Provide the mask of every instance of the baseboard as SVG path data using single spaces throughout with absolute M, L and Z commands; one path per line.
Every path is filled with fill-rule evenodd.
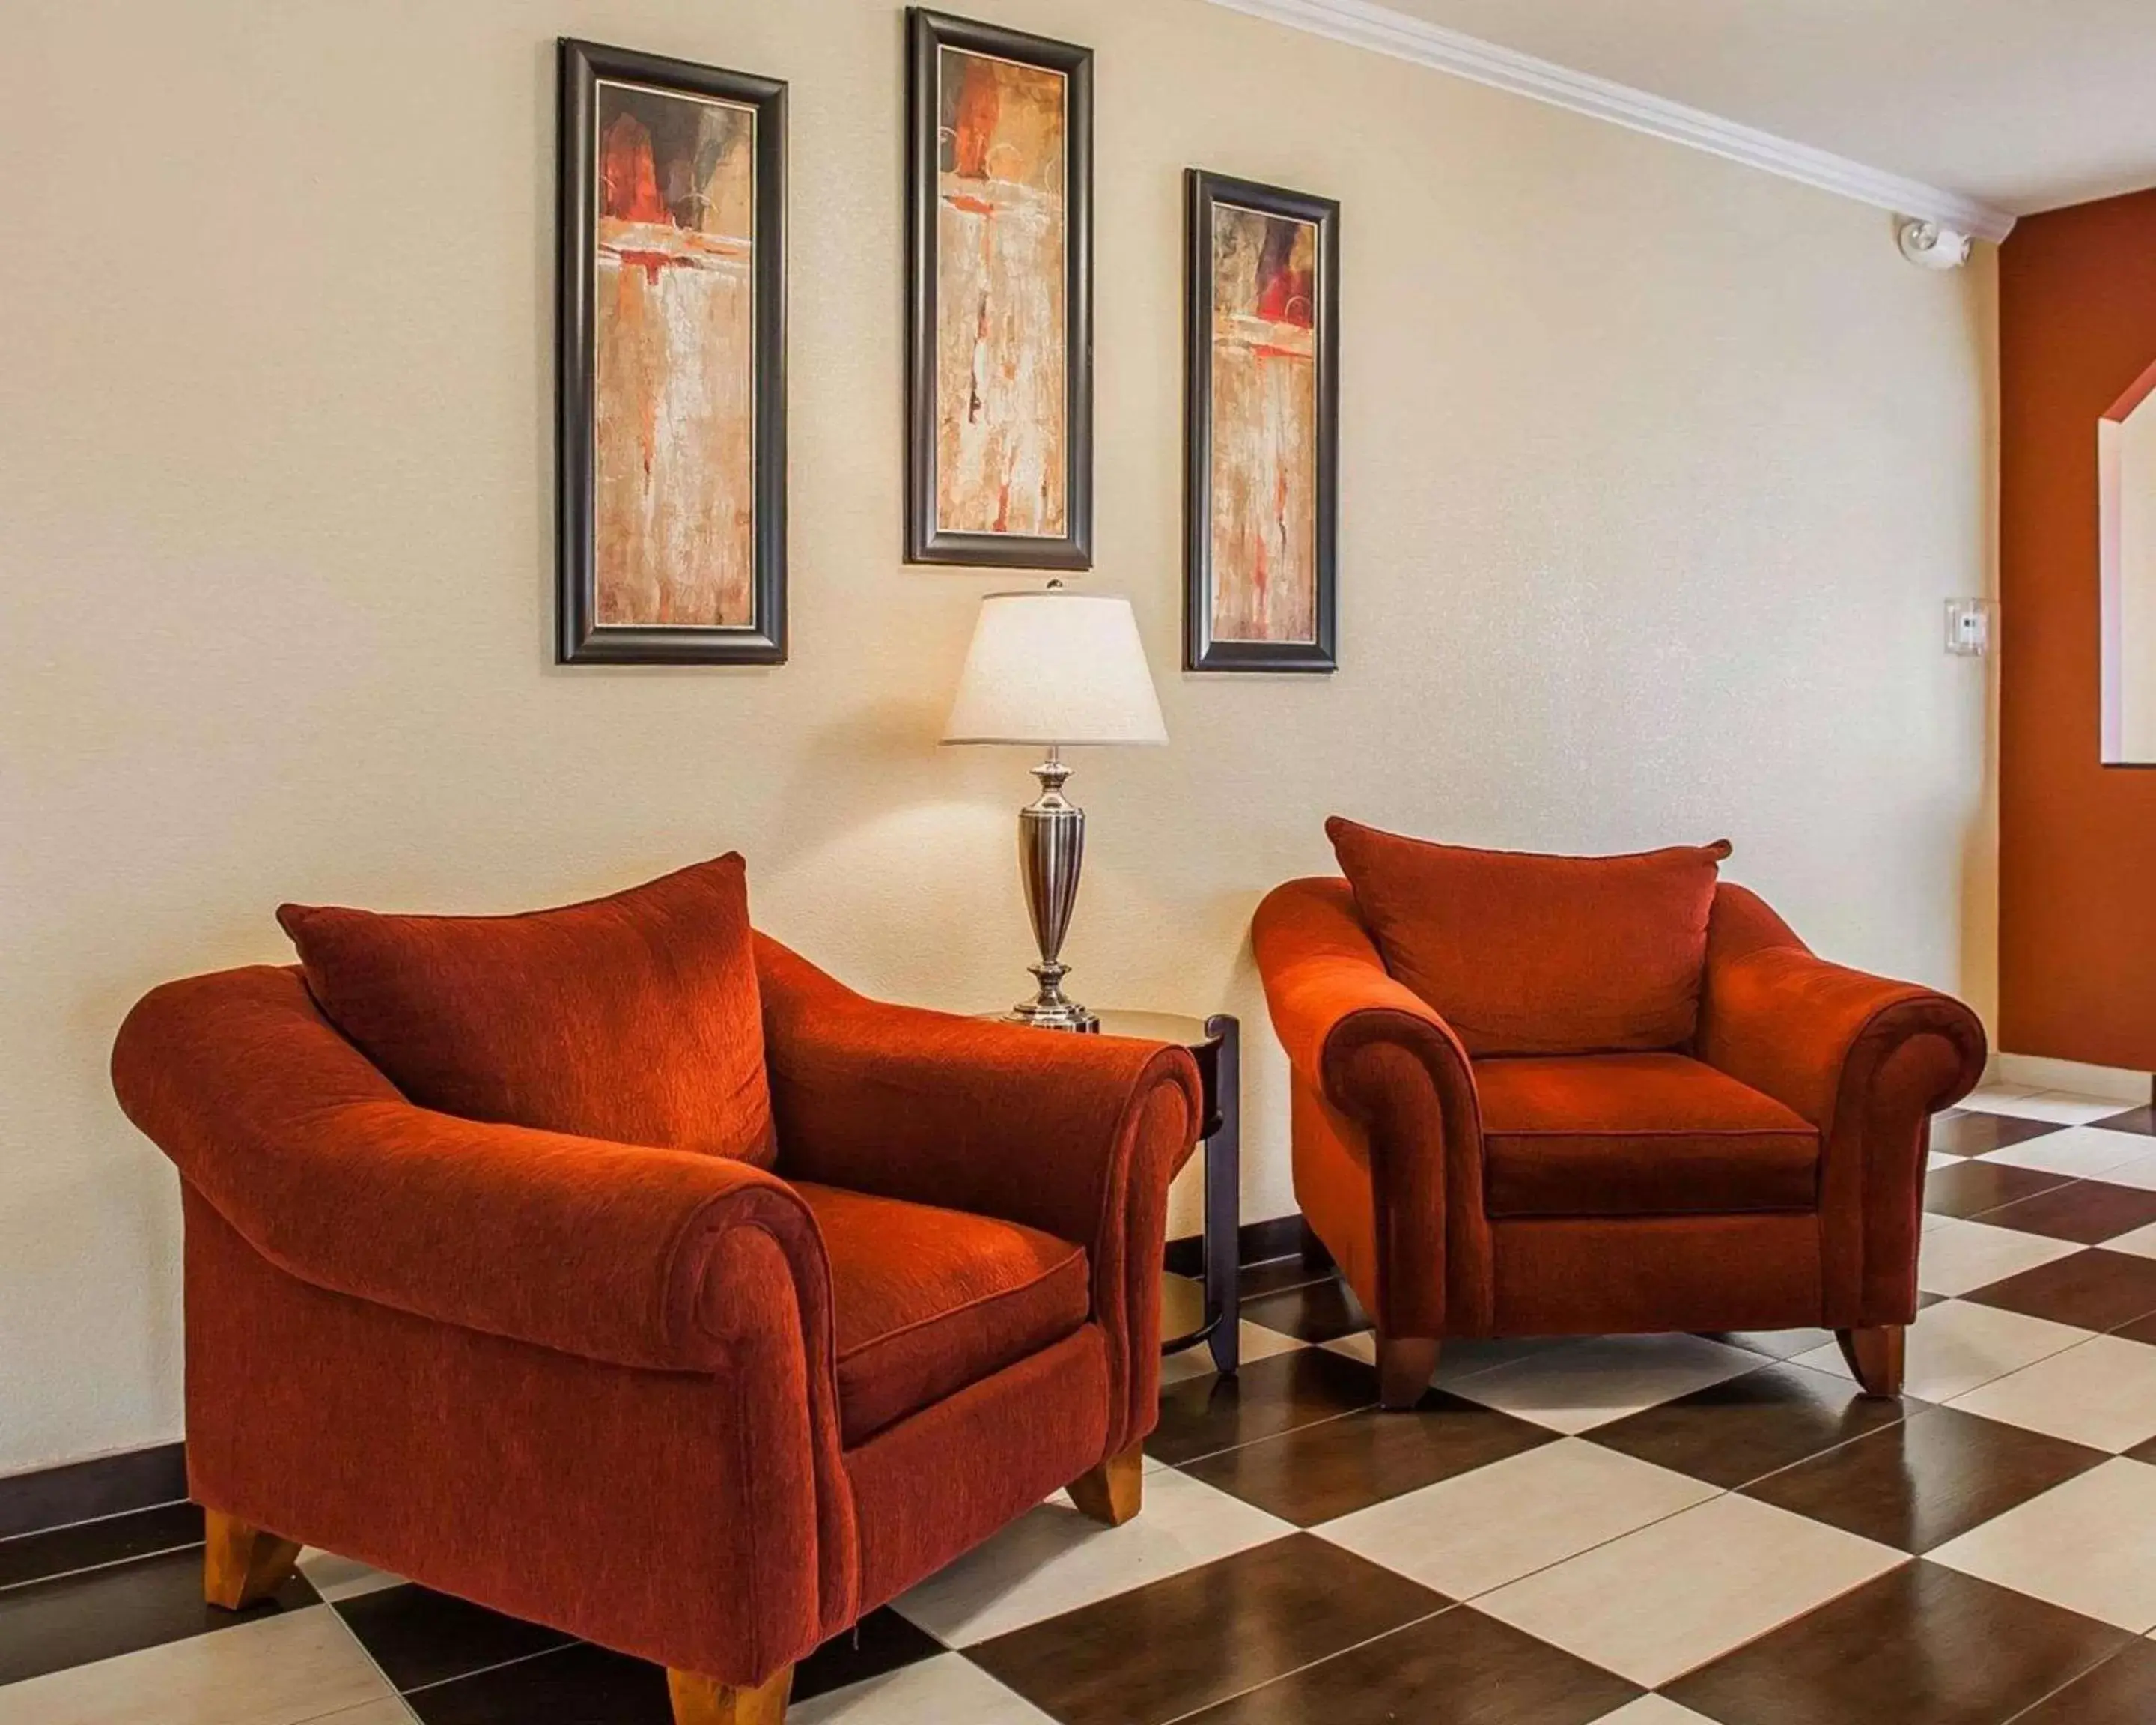
M 2118 1100 L 2129 1106 L 2147 1106 L 2152 1101 L 2152 1081 L 2150 1074 L 2048 1057 L 2000 1053 L 1994 1060 L 1995 1077 L 2005 1083 L 2044 1090 L 2060 1090 L 2107 1100 Z
M 183 1444 L 173 1442 L 94 1458 L 74 1463 L 0 1477 L 0 1539 L 179 1501 L 187 1496 Z
M 1250 1265 L 1288 1255 L 1301 1250 L 1303 1243 L 1303 1219 L 1299 1214 L 1245 1223 L 1238 1229 L 1238 1258 L 1240 1264 Z M 1204 1263 L 1203 1235 L 1194 1235 L 1168 1240 L 1164 1255 L 1164 1267 L 1172 1273 L 1194 1276 L 1202 1273 Z

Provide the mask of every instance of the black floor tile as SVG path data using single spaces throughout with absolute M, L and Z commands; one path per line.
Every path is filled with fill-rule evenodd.
M 1933 1149 L 1962 1156 L 1979 1156 L 2014 1143 L 2024 1142 L 2064 1129 L 2060 1124 L 1985 1112 L 1951 1111 L 1933 1118 L 1930 1142 Z
M 1463 1604 L 1418 1621 L 1193 1715 L 1188 1725 L 1588 1725 L 1640 1695 L 1635 1685 Z
M 1337 1272 L 1308 1266 L 1299 1254 L 1242 1266 L 1239 1276 L 1240 1291 L 1245 1300 L 1292 1288 L 1304 1286 L 1332 1279 Z
M 2058 1690 L 2033 1708 L 2015 1716 L 2012 1725 L 2147 1725 L 2156 1719 L 2156 1645 L 2140 1640 L 2131 1642 L 2113 1656 Z
M 1724 1488 L 1735 1488 L 1899 1420 L 1922 1404 L 1865 1397 L 1853 1382 L 1798 1365 L 1780 1363 L 1711 1385 L 1584 1433 L 1588 1440 Z
M 1367 1409 L 1226 1450 L 1185 1466 L 1182 1471 L 1297 1526 L 1311 1527 L 1557 1440 L 1557 1433 L 1508 1414 L 1432 1389 L 1414 1413 Z
M 2156 1107 L 2143 1106 L 2099 1119 L 2092 1123 L 2105 1129 L 2156 1137 Z
M 425 1725 L 673 1725 L 665 1673 L 659 1666 L 584 1644 L 577 1644 L 408 1693 L 404 1700 Z
M 1335 1276 L 1243 1301 L 1242 1319 L 1308 1342 L 1321 1343 L 1371 1328 L 1371 1320 L 1352 1291 Z
M 1902 1421 L 1745 1486 L 1743 1494 L 1912 1553 L 1928 1551 L 2099 1465 L 2106 1459 L 2101 1451 L 1951 1408 L 1924 1408 Z
M 2129 1639 L 2124 1631 L 1935 1564 L 1919 1560 L 1881 1576 L 1664 1687 L 1670 1699 L 1728 1725 L 1999 1725 L 2107 1657 Z
M 0 1592 L 0 1685 L 115 1656 L 318 1604 L 318 1597 L 305 1579 L 295 1574 L 272 1599 L 239 1614 L 207 1605 L 203 1599 L 203 1558 L 198 1548 L 182 1549 L 26 1584 Z
M 397 1689 L 409 1691 L 567 1645 L 573 1638 L 557 1630 L 526 1622 L 408 1582 L 341 1601 L 334 1608 Z
M 1961 1296 L 1971 1301 L 2098 1332 L 2114 1330 L 2156 1313 L 2156 1260 L 2096 1247 L 2047 1262 Z
M 945 1651 L 939 1641 L 886 1606 L 872 1612 L 853 1630 L 834 1637 L 797 1666 L 792 1691 L 793 1699 L 798 1702 L 912 1664 Z
M 1374 1404 L 1377 1398 L 1376 1372 L 1370 1367 L 1325 1348 L 1304 1348 L 1245 1363 L 1235 1378 L 1206 1375 L 1163 1387 L 1160 1396 L 1158 1424 L 1145 1442 L 1146 1451 L 1158 1461 L 1180 1463 Z
M 1064 1725 L 1160 1725 L 1444 1609 L 1449 1601 L 1412 1581 L 1308 1534 L 1299 1533 L 1163 1579 L 973 1646 L 967 1656 Z
M 2018 1167 L 1979 1156 L 1930 1171 L 1925 1180 L 1922 1207 L 1928 1213 L 1962 1219 L 1972 1218 L 1997 1208 L 2074 1183 L 2071 1176 Z
M 181 1502 L 0 1541 L 0 1589 L 203 1543 L 203 1515 L 198 1505 Z

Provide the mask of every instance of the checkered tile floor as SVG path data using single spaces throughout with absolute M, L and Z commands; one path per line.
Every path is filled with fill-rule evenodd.
M 1907 1399 L 1896 1405 L 1861 1401 L 1824 1332 L 1454 1345 L 1420 1414 L 1378 1415 L 1364 1318 L 1339 1285 L 1285 1261 L 1247 1271 L 1244 1372 L 1224 1382 L 1191 1354 L 1171 1360 L 1139 1519 L 1108 1532 L 1054 1499 L 803 1666 L 794 1725 L 1371 1725 L 1396 1720 L 1423 1725 L 2152 1725 L 2156 1698 L 2156 1117 L 2074 1096 L 1990 1087 L 1938 1122 Z M 663 1681 L 648 1666 L 316 1553 L 281 1599 L 235 1621 L 198 1604 L 199 1517 L 177 1505 L 0 1543 L 0 1720 L 17 1725 L 665 1725 Z

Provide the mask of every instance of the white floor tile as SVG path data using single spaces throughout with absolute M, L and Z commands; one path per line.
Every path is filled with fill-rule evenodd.
M 1660 1695 L 1650 1694 L 1640 1697 L 1594 1722 L 1594 1725 L 1714 1725 L 1704 1717 Z
M 1313 1530 L 1322 1537 L 1456 1599 L 1470 1599 L 1718 1495 L 1716 1487 L 1581 1440 L 1568 1438 L 1349 1514 Z
M 1119 1528 L 1108 1529 L 1080 1516 L 1060 1494 L 901 1596 L 895 1609 L 948 1645 L 969 1645 L 1290 1533 L 1291 1525 L 1178 1471 L 1162 1468 L 1147 1474 L 1143 1513 Z
M 1450 1378 L 1441 1368 L 1437 1382 L 1459 1394 L 1562 1432 L 1581 1432 L 1759 1367 L 1761 1355 L 1689 1334 L 1589 1337 L 1553 1346 L 1511 1361 Z
M 2156 1625 L 2156 1468 L 2118 1456 L 1930 1552 L 1932 1560 L 2141 1635 Z
M 2000 1091 L 1979 1101 L 1991 1088 L 1986 1086 L 1960 1105 L 1966 1108 L 2068 1125 L 2082 1125 L 2125 1111 L 2131 1106 L 2116 1099 L 2091 1097 L 2061 1091 L 2012 1093 Z
M 293 1725 L 417 1725 L 417 1716 L 402 1699 L 394 1697 L 311 1717 L 303 1721 L 295 1721 Z
M 1958 1165 L 1967 1158 L 1956 1153 L 1934 1149 L 1928 1153 L 1927 1172 L 1935 1172 Z
M 1054 1725 L 1051 1718 L 957 1654 L 944 1654 L 792 1706 L 787 1712 L 788 1725 Z
M 306 1547 L 297 1561 L 300 1572 L 324 1600 L 333 1603 L 403 1584 L 405 1579 L 317 1548 Z
M 0 1714 L 9 1725 L 294 1725 L 369 1702 L 393 1699 L 393 1691 L 332 1609 L 319 1606 L 248 1623 L 15 1683 L 0 1692 Z
M 1908 1559 L 1902 1553 L 1748 1498 L 1726 1494 L 1533 1574 L 1476 1600 L 1476 1608 L 1645 1686 L 1658 1686 Z
M 1293 1351 L 1310 1344 L 1267 1327 L 1245 1322 L 1239 1324 L 1240 1359 L 1245 1364 L 1278 1353 Z M 1214 1373 L 1215 1369 L 1210 1349 L 1204 1343 L 1163 1358 L 1159 1373 L 1162 1386 Z
M 2000 1309 L 1950 1299 L 1921 1311 L 1907 1332 L 1905 1394 L 1924 1401 L 1943 1402 L 2089 1339 L 2092 1332 Z M 1851 1378 L 1837 1344 L 1830 1341 L 1822 1348 L 1796 1356 L 1794 1363 Z
M 1991 1382 L 1957 1399 L 1953 1405 L 1969 1412 L 2118 1454 L 2156 1435 L 2156 1348 L 2112 1336 L 2100 1336 Z
M 1963 1294 L 2084 1249 L 2077 1244 L 1979 1222 L 1939 1218 L 1935 1225 L 1928 1222 L 1921 1237 L 1917 1281 L 1921 1291 L 1943 1295 Z
M 2156 1222 L 2103 1242 L 2106 1250 L 2122 1251 L 2156 1259 Z
M 1997 1105 L 2002 1102 L 2030 1098 L 2039 1093 L 2037 1086 L 2000 1080 L 1981 1083 L 1956 1106 L 1965 1111 L 2001 1111 Z
M 2156 1191 L 2156 1153 L 2145 1153 L 2133 1159 L 2113 1166 L 2103 1171 L 2101 1178 L 2109 1183 L 2133 1187 L 2139 1189 Z
M 2085 1126 L 2071 1127 L 2003 1147 L 1987 1154 L 1982 1160 L 2082 1178 L 2108 1176 L 2108 1170 L 2151 1157 L 2152 1142 L 2144 1136 Z

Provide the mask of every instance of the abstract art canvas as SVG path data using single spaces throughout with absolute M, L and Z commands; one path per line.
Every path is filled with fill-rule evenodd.
M 1338 206 L 1333 202 L 1193 170 L 1188 178 L 1186 443 L 1186 667 L 1192 670 L 1335 670 L 1335 599 Z
M 916 8 L 910 15 L 910 394 L 908 556 L 912 561 L 1053 567 L 1091 566 L 1090 169 L 1091 54 L 1086 49 Z
M 784 658 L 783 186 L 785 85 L 771 80 L 567 40 L 561 44 L 562 136 L 560 439 L 562 499 L 558 656 L 565 662 L 772 663 Z

